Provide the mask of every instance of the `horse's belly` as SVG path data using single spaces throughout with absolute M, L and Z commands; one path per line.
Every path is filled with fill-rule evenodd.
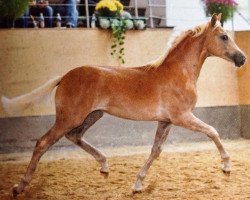
M 114 116 L 120 117 L 121 118 L 139 121 L 163 121 L 169 119 L 167 112 L 158 108 L 146 107 L 141 108 L 139 107 L 135 108 L 135 107 L 131 109 L 132 108 L 125 108 L 119 107 L 121 108 L 115 107 L 109 107 L 108 109 L 104 109 L 105 111 L 106 112 Z

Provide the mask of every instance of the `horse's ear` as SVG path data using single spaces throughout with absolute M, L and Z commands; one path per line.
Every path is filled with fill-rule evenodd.
M 211 26 L 214 27 L 218 19 L 218 17 L 216 13 L 215 12 L 212 16 L 211 21 Z
M 217 16 L 217 20 L 220 21 L 221 21 L 222 12 L 221 14 L 220 12 Z

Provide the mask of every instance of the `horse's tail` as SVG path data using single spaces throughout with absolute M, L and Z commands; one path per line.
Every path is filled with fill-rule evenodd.
M 59 84 L 62 78 L 62 76 L 58 76 L 50 80 L 41 86 L 26 94 L 10 99 L 4 96 L 3 95 L 1 99 L 3 107 L 6 112 L 11 115 L 19 113 L 23 111 L 31 105 L 37 102 L 47 95 L 51 93 L 55 87 Z

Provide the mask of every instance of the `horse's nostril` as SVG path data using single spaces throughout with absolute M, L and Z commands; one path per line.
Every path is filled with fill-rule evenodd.
M 244 55 L 242 60 L 243 60 L 244 63 L 246 61 L 246 57 Z
M 241 59 L 242 65 L 245 63 L 246 59 L 247 58 L 243 55 L 241 55 Z

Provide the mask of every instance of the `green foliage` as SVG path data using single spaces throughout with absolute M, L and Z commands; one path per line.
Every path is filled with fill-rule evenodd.
M 106 8 L 103 8 L 97 11 L 96 14 L 98 16 L 113 17 L 118 17 L 119 15 L 120 14 L 116 11 L 110 11 L 109 9 L 105 7 Z
M 125 61 L 123 57 L 125 55 L 124 50 L 125 30 L 126 32 L 126 20 L 121 18 L 122 19 L 114 19 L 111 23 L 112 34 L 113 38 L 111 48 L 111 55 L 117 58 L 119 62 L 121 62 L 123 65 L 125 62 Z
M 112 33 L 113 39 L 112 37 L 111 51 L 111 55 L 116 58 L 119 62 L 120 63 L 124 64 L 125 62 L 124 58 L 122 57 L 125 55 L 124 50 L 124 41 L 125 37 L 126 25 L 125 19 L 121 18 L 121 13 L 123 10 L 123 5 L 118 1 L 120 0 L 100 0 L 96 5 L 95 10 L 96 15 L 99 19 L 99 23 L 102 28 L 106 29 L 111 27 Z
M 222 23 L 226 22 L 229 19 L 233 17 L 234 12 L 236 9 L 236 7 L 234 6 L 229 5 L 220 3 L 210 3 L 206 5 L 206 14 L 207 16 L 211 15 L 210 16 L 215 13 L 222 13 L 221 20 Z
M 1 18 L 5 18 L 9 19 L 14 20 L 19 17 L 24 13 L 28 6 L 29 2 L 29 0 L 0 0 L 0 20 Z

